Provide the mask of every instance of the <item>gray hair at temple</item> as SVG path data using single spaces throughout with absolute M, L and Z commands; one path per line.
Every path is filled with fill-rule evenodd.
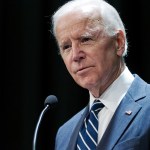
M 111 5 L 106 2 L 107 1 L 101 0 L 71 0 L 62 6 L 53 14 L 52 19 L 52 30 L 55 37 L 56 37 L 56 28 L 58 20 L 64 15 L 69 13 L 70 12 L 77 11 L 84 7 L 89 6 L 86 8 L 92 9 L 92 8 L 97 8 L 99 14 L 102 20 L 102 22 L 104 29 L 105 33 L 109 36 L 113 36 L 115 35 L 117 30 L 122 30 L 124 34 L 125 38 L 125 50 L 123 54 L 124 57 L 127 53 L 128 44 L 126 34 L 125 28 L 123 23 L 116 9 Z M 96 10 L 94 9 L 93 9 L 93 11 Z

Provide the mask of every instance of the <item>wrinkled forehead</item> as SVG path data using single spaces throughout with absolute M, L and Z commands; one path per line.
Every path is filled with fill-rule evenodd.
M 56 34 L 60 32 L 61 31 L 72 28 L 74 27 L 74 28 L 78 29 L 78 27 L 83 28 L 81 27 L 88 29 L 86 28 L 90 29 L 90 28 L 92 29 L 101 25 L 102 25 L 102 20 L 99 13 L 98 14 L 98 10 L 95 9 L 90 7 L 89 10 L 86 6 L 83 10 L 83 7 L 82 9 L 78 9 L 74 11 L 71 11 L 62 15 L 57 21 L 56 30 Z
M 92 4 L 85 4 L 83 5 L 79 5 L 81 6 L 75 5 L 68 7 L 63 7 L 55 13 L 54 17 L 56 22 L 64 16 L 70 14 L 79 14 L 77 13 L 81 14 L 82 18 L 83 16 L 92 17 L 91 14 L 93 14 L 95 12 L 98 14 L 96 15 L 100 15 L 100 7 L 96 6 L 98 5 Z M 72 17 L 74 17 L 73 15 Z

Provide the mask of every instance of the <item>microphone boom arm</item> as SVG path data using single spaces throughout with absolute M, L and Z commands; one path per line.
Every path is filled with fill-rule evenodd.
M 51 95 L 47 97 L 44 103 L 44 107 L 45 106 L 39 117 L 35 130 L 33 140 L 32 150 L 36 150 L 37 140 L 38 131 L 43 117 L 45 113 L 50 107 L 50 105 L 54 104 L 58 102 L 57 97 L 53 95 Z
M 36 144 L 38 132 L 39 126 L 40 128 L 41 121 L 45 113 L 49 108 L 49 107 L 48 103 L 45 108 L 43 110 L 40 115 L 35 129 L 33 143 L 33 150 L 36 150 Z

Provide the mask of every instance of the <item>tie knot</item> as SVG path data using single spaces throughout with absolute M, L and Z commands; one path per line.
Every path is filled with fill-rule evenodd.
M 95 100 L 91 108 L 91 111 L 94 111 L 95 114 L 98 114 L 99 112 L 104 106 L 101 102 L 100 100 Z

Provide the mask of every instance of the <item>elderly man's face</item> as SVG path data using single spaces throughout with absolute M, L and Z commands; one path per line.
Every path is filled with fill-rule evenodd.
M 107 36 L 104 32 L 103 27 L 101 24 L 101 20 L 97 18 L 95 14 L 91 14 L 92 17 L 88 17 L 87 15 L 76 13 L 73 13 L 62 16 L 59 20 L 57 24 L 56 31 L 56 36 L 60 50 L 60 53 L 69 72 L 75 81 L 82 87 L 87 89 L 91 91 L 94 96 L 99 96 L 100 91 L 104 90 L 113 81 L 115 77 L 118 72 L 120 65 L 120 56 L 118 56 L 116 48 L 116 38 Z

